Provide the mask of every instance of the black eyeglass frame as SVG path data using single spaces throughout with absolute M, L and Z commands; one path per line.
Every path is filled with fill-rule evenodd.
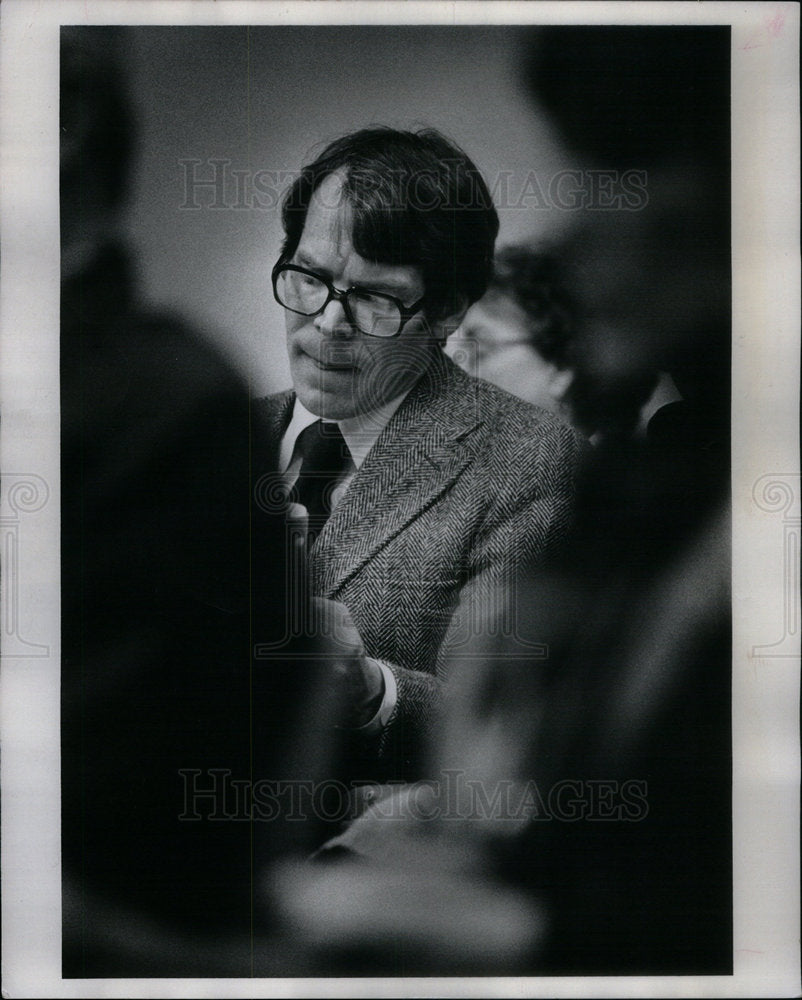
M 385 293 L 358 286 L 352 286 L 346 290 L 340 290 L 320 274 L 300 266 L 280 261 L 272 269 L 272 282 L 274 297 L 282 307 L 297 314 L 307 316 L 316 316 L 323 312 L 329 303 L 333 300 L 341 303 L 347 319 L 353 327 L 366 335 L 382 339 L 391 339 L 400 335 L 406 323 L 421 310 L 426 297 L 424 296 L 408 307 L 398 298 Z M 366 293 L 377 296 L 393 303 L 399 311 L 399 328 L 394 334 L 383 336 L 363 331 L 356 323 L 348 303 L 348 296 L 354 293 Z M 278 278 L 283 271 L 293 271 L 310 276 L 321 282 L 328 290 L 328 296 L 320 308 L 308 313 L 286 306 L 279 297 L 277 289 Z

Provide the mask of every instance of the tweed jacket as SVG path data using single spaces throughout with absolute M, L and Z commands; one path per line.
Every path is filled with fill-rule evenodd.
M 441 351 L 400 405 L 356 473 L 311 550 L 309 571 L 314 594 L 346 604 L 369 656 L 389 663 L 397 681 L 398 701 L 376 747 L 383 778 L 414 778 L 422 739 L 433 722 L 442 692 L 442 650 L 450 628 L 452 637 L 470 626 L 470 621 L 453 621 L 458 603 L 469 595 L 487 600 L 513 576 L 519 564 L 543 555 L 566 531 L 571 520 L 577 462 L 582 446 L 576 433 L 549 414 L 463 372 Z M 279 445 L 291 417 L 295 396 L 292 390 L 259 400 L 276 450 L 269 459 L 274 469 Z

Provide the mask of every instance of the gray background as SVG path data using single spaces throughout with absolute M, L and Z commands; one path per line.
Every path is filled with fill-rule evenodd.
M 508 190 L 510 207 L 499 204 L 501 227 L 499 244 L 550 233 L 567 222 L 568 213 L 544 206 L 536 192 L 525 197 L 527 175 L 534 170 L 543 188 L 556 171 L 574 165 L 520 86 L 520 52 L 532 41 L 528 30 L 506 27 L 341 27 L 133 28 L 125 30 L 129 78 L 138 121 L 137 163 L 126 226 L 137 249 L 144 292 L 154 302 L 176 308 L 217 341 L 246 372 L 257 395 L 289 385 L 282 314 L 272 297 L 268 276 L 280 249 L 282 233 L 276 195 L 260 194 L 263 206 L 237 207 L 236 183 L 229 171 L 295 171 L 326 142 L 347 131 L 376 123 L 402 127 L 433 125 L 465 148 L 503 200 Z M 216 193 L 209 187 L 187 193 L 185 179 L 191 168 L 199 179 L 213 177 L 212 158 L 228 161 L 223 207 L 211 208 Z M 181 166 L 187 158 L 203 161 L 195 168 Z M 199 210 L 184 207 L 194 200 Z

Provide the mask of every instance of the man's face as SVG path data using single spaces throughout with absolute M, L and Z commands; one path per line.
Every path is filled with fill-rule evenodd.
M 320 314 L 307 317 L 285 310 L 288 352 L 292 378 L 299 401 L 313 413 L 337 421 L 365 414 L 394 399 L 413 384 L 429 364 L 435 345 L 435 335 L 420 312 L 410 319 L 395 338 L 374 337 L 358 331 L 348 322 L 341 303 L 332 300 Z M 299 245 L 288 263 L 299 265 L 323 277 L 341 291 L 356 286 L 394 296 L 409 307 L 425 294 L 421 271 L 416 267 L 369 263 L 355 252 L 351 242 L 352 212 L 342 193 L 342 176 L 334 173 L 323 180 L 311 199 Z

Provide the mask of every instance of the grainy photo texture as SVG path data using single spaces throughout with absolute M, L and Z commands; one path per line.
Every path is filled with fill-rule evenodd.
M 62 780 L 63 978 L 143 977 L 726 975 L 733 973 L 730 523 L 730 30 L 728 26 L 64 27 L 60 28 Z

